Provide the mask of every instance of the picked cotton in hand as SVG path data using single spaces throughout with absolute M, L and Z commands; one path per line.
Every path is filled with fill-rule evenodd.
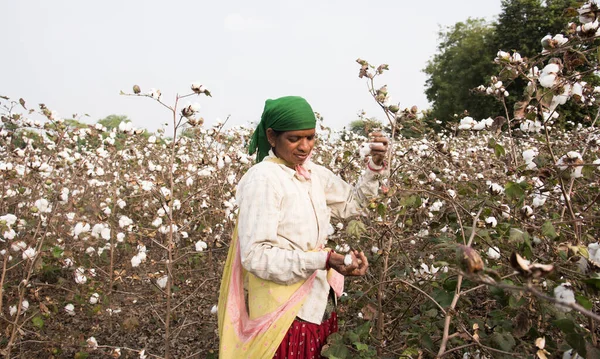
M 344 261 L 344 265 L 347 266 L 351 265 L 353 261 L 352 258 L 353 257 L 349 254 L 347 254 L 346 256 L 345 254 Z
M 359 154 L 361 158 L 363 158 L 370 154 L 372 149 L 383 149 L 384 145 L 383 143 L 375 142 L 364 142 L 366 143 L 362 143 L 359 147 Z

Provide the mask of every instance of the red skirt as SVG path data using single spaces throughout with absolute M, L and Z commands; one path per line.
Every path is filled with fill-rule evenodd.
M 273 359 L 312 359 L 323 358 L 320 354 L 323 345 L 326 344 L 326 340 L 329 335 L 338 331 L 337 313 L 332 312 L 329 319 L 323 322 L 319 325 L 303 321 L 296 319 L 292 324 L 275 354 Z

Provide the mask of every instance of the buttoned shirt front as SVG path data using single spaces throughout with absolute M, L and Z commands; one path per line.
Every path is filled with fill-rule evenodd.
M 297 316 L 301 319 L 313 323 L 320 324 L 325 311 L 330 287 L 327 281 L 326 268 L 327 252 L 318 250 L 326 242 L 331 216 L 346 218 L 360 213 L 361 204 L 365 199 L 376 195 L 379 187 L 379 174 L 367 169 L 354 188 L 326 168 L 309 161 L 303 165 L 312 174 L 308 180 L 297 174 L 295 170 L 283 164 L 268 161 L 275 156 L 271 153 L 262 162 L 251 167 L 238 184 L 236 195 L 239 206 L 238 233 L 242 266 L 248 271 L 258 277 L 281 284 L 291 284 L 305 279 L 317 271 L 313 286 L 303 306 Z

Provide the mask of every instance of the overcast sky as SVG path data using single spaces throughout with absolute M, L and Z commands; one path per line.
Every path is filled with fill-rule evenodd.
M 144 91 L 154 88 L 160 89 L 166 102 L 172 103 L 176 94 L 187 94 L 192 82 L 200 82 L 212 91 L 213 97 L 190 98 L 189 102 L 200 102 L 207 125 L 231 115 L 230 124 L 237 125 L 259 120 L 266 99 L 289 95 L 302 95 L 324 116 L 326 124 L 338 130 L 354 119 L 362 108 L 368 116 L 383 117 L 366 89 L 366 83 L 357 76 L 359 67 L 355 60 L 360 57 L 374 64 L 389 63 L 390 69 L 379 84 L 387 84 L 391 98 L 403 108 L 416 105 L 420 108 L 429 107 L 424 91 L 425 76 L 422 70 L 436 51 L 439 29 L 471 17 L 480 17 L 494 21 L 499 13 L 501 0 L 398 0 L 358 1 L 354 0 L 254 1 L 141 1 L 9 0 L 0 2 L 2 44 L 0 94 L 15 99 L 22 97 L 30 104 L 44 103 L 67 119 L 74 113 L 91 115 L 85 122 L 92 123 L 111 114 L 127 115 L 136 126 L 155 130 L 170 119 L 167 110 L 148 99 L 119 96 L 119 90 L 130 91 L 135 83 Z

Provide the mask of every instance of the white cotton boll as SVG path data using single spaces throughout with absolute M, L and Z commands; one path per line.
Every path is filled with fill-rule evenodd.
M 13 305 L 9 307 L 9 312 L 10 316 L 14 316 L 17 312 L 17 306 L 15 305 Z
M 148 139 L 148 143 L 152 144 L 156 143 L 157 138 L 155 137 L 157 136 L 151 135 Z
M 86 341 L 88 348 L 94 350 L 98 348 L 98 343 L 94 336 L 91 337 L 86 340 Z
M 152 223 L 152 227 L 153 226 L 157 228 L 161 226 L 163 221 L 161 217 L 157 217 Z
M 566 282 L 554 288 L 554 295 L 555 299 L 563 303 L 572 304 L 576 303 L 575 296 L 573 289 L 570 283 Z M 560 311 L 567 312 L 571 311 L 571 308 L 557 303 L 556 306 Z
M 177 199 L 176 198 L 173 202 L 173 209 L 175 210 L 179 210 L 181 207 L 181 201 Z
M 91 247 L 86 248 L 85 254 L 86 253 L 88 255 L 92 255 L 96 252 L 95 248 L 90 246 Z
M 154 185 L 152 182 L 148 181 L 141 181 L 141 186 L 142 190 L 147 191 L 151 191 L 153 189 Z
M 73 231 L 75 237 L 77 237 L 81 234 L 90 231 L 90 226 L 88 223 L 78 222 L 75 226 L 74 230 Z
M 497 226 L 497 221 L 495 217 L 491 216 L 492 217 L 487 217 L 484 222 L 493 228 Z
M 110 240 L 111 231 L 110 228 L 106 227 L 105 227 L 101 230 L 100 234 L 101 238 L 105 240 Z
M 441 208 L 442 208 L 444 203 L 442 201 L 438 200 L 432 204 L 430 208 L 430 211 L 433 212 L 439 212 Z
M 373 254 L 377 254 L 379 252 L 379 248 L 376 246 L 372 246 L 371 251 Z
M 336 225 L 336 227 L 338 230 L 342 230 L 344 228 L 344 224 L 342 222 L 338 222 Z
M 137 255 L 136 255 L 131 258 L 131 263 L 132 267 L 137 267 L 141 264 L 141 260 L 139 256 Z
M 123 242 L 125 237 L 125 234 L 123 233 L 118 233 L 116 237 L 117 241 L 119 242 Z
M 194 182 L 192 177 L 188 177 L 186 180 L 186 186 L 188 186 L 188 187 L 193 185 Z
M 30 305 L 28 301 L 29 300 L 24 299 L 21 304 L 22 312 L 22 313 L 28 310 Z
M 9 229 L 3 233 L 3 236 L 5 240 L 11 240 L 15 238 L 16 234 L 16 233 L 13 229 Z
M 15 224 L 18 218 L 15 215 L 11 214 L 5 214 L 7 215 L 0 216 L 0 221 L 4 222 L 6 226 L 11 226 Z
M 362 158 L 364 158 L 370 154 L 371 152 L 370 144 L 367 142 L 363 143 L 359 146 L 359 156 Z
M 74 273 L 74 279 L 77 284 L 85 284 L 87 281 L 87 277 L 83 274 L 85 273 L 85 269 L 81 267 L 80 267 L 76 269 Z
M 121 209 L 122 209 L 126 206 L 126 202 L 122 199 L 119 199 L 116 201 L 116 205 Z
M 167 285 L 168 281 L 168 277 L 169 276 L 165 275 L 159 278 L 158 278 L 156 282 L 159 287 L 164 289 Z
M 455 198 L 456 196 L 456 192 L 454 190 L 450 189 L 449 190 L 448 188 L 447 193 L 451 198 Z
M 351 265 L 353 262 L 352 256 L 350 254 L 346 254 L 348 255 L 345 255 L 344 260 L 344 265 L 347 266 Z
M 542 194 L 540 195 L 535 195 L 533 198 L 532 202 L 532 206 L 535 208 L 543 206 L 545 204 L 547 197 L 547 195 Z
M 541 86 L 545 88 L 549 88 L 553 87 L 556 81 L 556 74 L 550 73 L 542 73 L 539 78 L 538 80 Z
M 539 152 L 537 148 L 530 148 L 522 152 L 522 154 L 523 158 L 526 163 L 533 161 L 533 159 L 537 156 Z
M 34 205 L 38 210 L 41 213 L 49 213 L 52 211 L 52 207 L 49 203 L 47 199 L 42 198 L 37 200 L 36 200 Z
M 37 253 L 35 249 L 31 247 L 27 247 L 27 249 L 23 252 L 22 256 L 23 260 L 28 260 L 26 259 L 33 260 Z
M 235 183 L 236 179 L 236 175 L 233 173 L 231 174 L 229 174 L 227 178 L 227 182 L 231 185 L 233 185 Z
M 494 246 L 495 247 L 490 247 L 487 252 L 487 255 L 489 259 L 495 260 L 500 259 L 501 255 L 500 256 L 500 251 L 498 247 Z
M 97 304 L 99 300 L 99 295 L 98 293 L 94 293 L 90 296 L 89 301 L 89 303 L 93 305 Z
M 166 198 L 170 198 L 171 194 L 171 190 L 165 187 L 161 187 L 160 190 L 161 194 Z
M 496 183 L 491 183 L 489 186 L 489 188 L 490 192 L 494 195 L 500 195 L 504 193 L 504 187 Z
M 201 240 L 200 240 L 195 243 L 195 249 L 197 252 L 201 252 L 206 249 L 207 249 L 207 243 Z
M 213 314 L 213 315 L 218 313 L 218 307 L 217 305 L 213 305 L 211 308 L 211 314 Z
M 133 224 L 133 219 L 132 221 L 129 217 L 122 215 L 119 219 L 119 227 L 122 228 L 129 226 Z
M 92 228 L 91 235 L 95 238 L 99 238 L 102 230 L 105 227 L 104 224 L 95 224 Z
M 572 349 L 570 349 L 563 353 L 562 359 L 585 359 Z
M 96 175 L 99 176 L 103 176 L 105 173 L 104 169 L 100 167 L 97 167 L 95 171 Z
M 75 315 L 75 308 L 73 304 L 69 303 L 70 304 L 65 305 L 64 309 L 67 314 L 73 316 Z
M 225 165 L 224 159 L 221 157 L 220 156 L 217 162 L 217 167 L 218 169 L 222 169 Z
M 180 233 L 181 237 L 185 239 L 185 238 L 189 238 L 187 237 L 189 236 L 187 232 L 183 231 L 181 232 Z
M 485 121 L 481 120 L 483 121 L 475 122 L 471 130 L 478 131 L 485 129 L 486 125 L 485 126 Z
M 468 117 L 462 118 L 458 127 L 459 130 L 468 130 L 472 128 L 475 124 L 474 118 L 466 116 Z

